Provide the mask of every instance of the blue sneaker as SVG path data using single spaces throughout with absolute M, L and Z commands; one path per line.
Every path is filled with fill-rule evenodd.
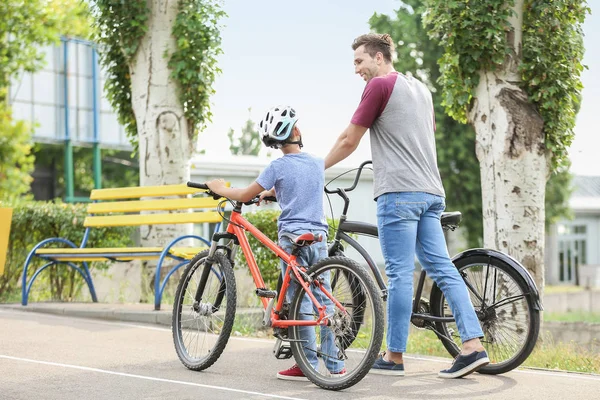
M 478 352 L 476 351 L 468 355 L 458 355 L 455 359 L 452 366 L 448 369 L 440 371 L 438 374 L 439 377 L 449 379 L 456 378 L 460 378 L 476 371 L 490 362 L 486 351 L 482 351 Z
M 395 376 L 405 376 L 404 368 L 404 364 L 398 364 L 394 362 L 389 362 L 384 360 L 383 357 L 386 353 L 382 353 L 378 357 L 369 371 L 369 373 L 375 374 Z

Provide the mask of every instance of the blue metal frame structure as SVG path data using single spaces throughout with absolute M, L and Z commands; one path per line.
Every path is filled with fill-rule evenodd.
M 100 137 L 99 127 L 100 119 L 100 112 L 98 82 L 100 78 L 98 66 L 98 56 L 95 43 L 89 41 L 78 39 L 62 37 L 61 39 L 63 48 L 63 68 L 64 78 L 63 82 L 64 108 L 65 106 L 64 115 L 65 122 L 64 131 L 65 155 L 64 159 L 65 181 L 65 202 L 86 202 L 87 198 L 74 197 L 73 146 L 69 123 L 70 114 L 69 109 L 69 66 L 69 43 L 75 43 L 84 45 L 90 47 L 91 51 L 91 64 L 92 100 L 93 130 L 93 138 L 91 142 L 93 147 L 93 167 L 94 187 L 97 189 L 101 188 L 101 173 L 102 165 L 101 160 Z

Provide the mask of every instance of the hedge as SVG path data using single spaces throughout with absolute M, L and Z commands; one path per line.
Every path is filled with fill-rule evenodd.
M 70 204 L 59 202 L 20 202 L 11 206 L 3 203 L 2 207 L 13 207 L 13 213 L 9 243 L 4 274 L 0 278 L 0 302 L 15 302 L 20 300 L 21 277 L 25 260 L 29 252 L 36 244 L 45 239 L 55 237 L 61 237 L 69 240 L 77 246 L 81 243 L 85 229 L 82 225 L 86 215 L 86 204 Z M 55 300 L 65 301 L 75 299 L 79 293 L 84 284 L 83 278 L 73 269 L 63 264 L 49 267 L 37 277 L 30 297 L 32 301 Z M 132 235 L 135 228 L 129 227 L 97 228 L 91 230 L 87 247 L 124 247 L 133 245 Z M 40 261 L 31 263 L 28 270 L 29 278 L 35 273 L 35 266 L 41 266 Z M 109 264 L 97 262 L 91 264 L 91 268 L 105 269 Z M 58 243 L 48 246 L 66 246 Z

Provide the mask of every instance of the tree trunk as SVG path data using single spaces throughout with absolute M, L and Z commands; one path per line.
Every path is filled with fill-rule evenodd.
M 182 184 L 190 178 L 190 160 L 193 148 L 191 137 L 193 131 L 184 115 L 183 106 L 178 97 L 178 84 L 171 79 L 168 64 L 170 49 L 175 49 L 175 40 L 171 33 L 178 9 L 178 1 L 158 0 L 148 0 L 149 13 L 148 30 L 142 40 L 131 67 L 132 103 L 137 125 L 138 133 L 140 168 L 140 186 L 148 186 L 170 184 Z M 140 233 L 142 245 L 164 247 L 173 239 L 181 235 L 191 232 L 192 226 L 188 225 L 158 225 L 141 227 Z M 153 271 L 148 267 L 145 278 L 152 278 Z
M 515 29 L 508 34 L 509 42 L 514 50 L 514 56 L 508 57 L 503 69 L 494 72 L 482 71 L 468 118 L 476 131 L 476 152 L 481 172 L 484 227 L 484 246 L 505 252 L 517 259 L 531 272 L 539 289 L 543 289 L 544 282 L 545 187 L 549 169 L 549 156 L 544 141 L 543 122 L 534 105 L 529 102 L 526 93 L 517 86 L 520 79 L 516 69 L 520 58 L 522 15 L 523 0 L 519 0 L 515 6 L 516 15 L 511 22 Z

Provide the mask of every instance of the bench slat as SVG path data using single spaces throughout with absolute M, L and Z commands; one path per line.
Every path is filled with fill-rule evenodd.
M 196 213 L 181 213 L 145 214 L 126 215 L 104 216 L 88 216 L 84 221 L 84 227 L 105 227 L 128 226 L 142 225 L 165 224 L 194 223 L 220 223 L 222 219 L 218 212 L 200 212 Z
M 43 256 L 62 261 L 92 261 L 102 259 L 128 260 L 133 259 L 157 259 L 160 255 L 163 249 L 159 247 L 133 247 L 129 248 L 45 248 L 36 250 L 36 255 Z M 198 253 L 206 249 L 208 247 L 175 247 L 170 249 L 169 253 L 186 259 L 191 259 Z
M 159 247 L 131 247 L 127 248 L 43 248 L 36 250 L 36 254 L 87 254 L 104 253 L 108 252 L 112 253 L 133 252 L 161 252 L 163 248 Z
M 174 199 L 140 200 L 112 202 L 92 203 L 88 205 L 87 212 L 93 214 L 119 212 L 131 212 L 168 210 L 187 209 L 210 208 L 216 208 L 220 200 L 215 200 L 208 197 L 202 198 Z
M 194 194 L 203 191 L 195 188 L 190 188 L 183 184 L 176 185 L 149 186 L 141 187 L 110 188 L 106 189 L 95 189 L 91 191 L 90 198 L 92 200 L 107 200 L 128 199 L 146 197 L 157 197 Z

